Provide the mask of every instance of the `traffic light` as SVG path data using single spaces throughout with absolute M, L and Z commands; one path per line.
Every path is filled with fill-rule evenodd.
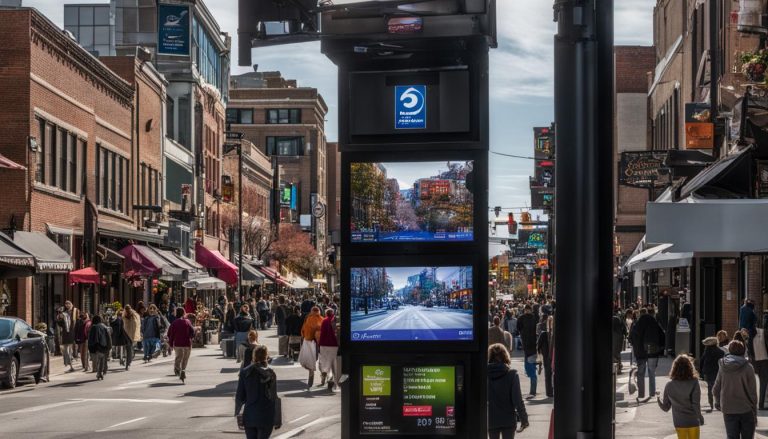
M 514 217 L 513 213 L 509 213 L 508 216 L 508 231 L 509 235 L 516 235 L 517 233 L 518 225 L 514 218 Z

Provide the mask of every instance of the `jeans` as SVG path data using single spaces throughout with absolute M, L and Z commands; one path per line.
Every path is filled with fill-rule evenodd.
M 710 408 L 714 408 L 713 399 L 713 392 L 712 390 L 714 386 L 715 380 L 716 379 L 707 379 L 707 396 L 710 407 Z
M 511 428 L 492 429 L 488 431 L 489 439 L 514 439 L 515 433 L 515 427 Z
M 61 344 L 61 349 L 65 366 L 69 366 L 72 367 L 74 358 L 73 353 L 75 344 Z
M 125 351 L 125 366 L 128 367 L 130 366 L 134 357 L 135 353 L 135 347 L 134 343 L 130 343 L 125 346 L 124 345 Z
M 529 395 L 536 395 L 537 391 L 537 386 L 536 363 L 532 363 L 526 360 L 525 363 L 525 370 L 526 374 L 530 379 L 530 388 Z
M 89 368 L 88 364 L 89 360 L 89 352 L 87 346 L 87 342 L 86 342 L 79 344 L 80 357 L 81 363 L 84 370 L 88 370 Z
M 175 347 L 174 350 L 175 355 L 174 364 L 174 371 L 178 373 L 186 370 L 188 362 L 191 352 L 191 347 Z
M 245 429 L 246 439 L 269 439 L 272 433 L 274 427 L 259 427 L 261 428 L 246 427 Z
M 159 338 L 154 337 L 152 338 L 145 338 L 143 341 L 143 355 L 144 360 L 150 360 L 153 356 L 160 342 Z
M 726 429 L 727 439 L 753 439 L 756 427 L 755 416 L 753 412 L 749 412 L 741 414 L 723 414 Z
M 638 398 L 643 399 L 645 396 L 645 381 L 646 368 L 648 372 L 649 392 L 649 396 L 654 396 L 656 392 L 655 372 L 658 365 L 658 358 L 649 358 L 645 359 L 637 359 L 637 376 Z
M 547 397 L 553 397 L 554 395 L 553 387 L 552 376 L 551 360 L 545 357 L 543 367 L 544 371 L 545 385 L 545 393 Z
M 107 373 L 107 353 L 101 352 L 96 352 L 91 354 L 93 359 L 94 371 L 96 374 L 97 378 L 101 377 Z

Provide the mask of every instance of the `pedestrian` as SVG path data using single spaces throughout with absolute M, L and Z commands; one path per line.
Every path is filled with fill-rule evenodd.
M 125 330 L 124 321 L 122 314 L 118 312 L 115 318 L 110 322 L 112 346 L 115 350 L 121 366 L 125 366 L 126 358 L 126 346 L 131 345 L 132 342 Z
M 244 344 L 245 350 L 244 348 L 243 360 L 241 368 L 245 368 L 252 364 L 253 351 L 255 347 L 260 345 L 259 342 L 259 338 L 257 330 L 253 329 L 248 332 L 247 340 Z
M 159 357 L 161 351 L 164 358 L 172 352 L 172 348 L 169 342 L 167 333 L 170 327 L 170 323 L 166 316 L 166 313 L 158 312 L 158 317 L 160 324 L 160 330 L 161 350 L 155 351 L 153 357 L 155 358 Z
M 251 316 L 249 312 L 249 304 L 243 304 L 240 310 L 240 314 L 234 319 L 233 327 L 235 336 L 234 338 L 234 342 L 237 347 L 236 361 L 242 364 L 244 349 L 242 345 L 247 340 L 248 334 L 251 330 L 256 329 L 256 321 Z
M 621 374 L 622 368 L 622 362 L 621 353 L 623 349 L 624 341 L 628 334 L 627 329 L 626 322 L 617 312 L 612 319 L 612 346 L 613 362 L 617 369 L 617 373 Z
M 237 315 L 234 304 L 230 302 L 228 302 L 225 317 L 222 323 L 223 331 L 221 332 L 228 334 L 233 335 L 235 331 L 234 330 L 234 321 Z
M 554 320 L 553 316 L 547 315 L 539 325 L 539 336 L 537 344 L 537 349 L 538 353 L 542 358 L 545 382 L 545 392 L 547 397 L 550 398 L 554 397 L 554 394 L 552 378 L 552 353 L 551 349 L 552 345 L 552 337 Z
M 747 347 L 748 357 L 751 358 L 754 356 L 754 351 L 752 341 L 756 333 L 757 319 L 754 302 L 750 299 L 746 298 L 739 311 L 739 328 L 746 329 L 748 337 L 747 342 Z
M 61 349 L 65 366 L 69 366 L 69 372 L 74 372 L 73 365 L 74 361 L 76 337 L 76 324 L 79 319 L 79 312 L 70 301 L 66 301 L 63 308 L 60 307 L 56 322 L 60 332 L 61 338 Z
M 745 357 L 746 347 L 742 342 L 735 340 L 728 345 L 729 353 L 720 362 L 720 369 L 713 388 L 715 407 L 723 413 L 726 431 L 727 439 L 753 439 L 757 421 L 757 397 L 756 382 L 754 370 Z
M 317 345 L 319 341 L 321 328 L 323 319 L 320 313 L 319 307 L 313 306 L 310 313 L 306 318 L 302 327 L 301 332 L 303 339 L 301 349 L 299 356 L 300 362 L 303 367 L 308 370 L 308 381 L 307 390 L 311 389 L 314 379 L 316 367 L 317 353 Z
M 268 361 L 268 354 L 266 346 L 256 346 L 253 353 L 252 364 L 240 371 L 236 393 L 235 414 L 238 419 L 238 424 L 243 425 L 247 439 L 268 439 L 275 428 L 279 429 L 282 423 L 281 406 L 277 393 L 277 376 L 269 366 Z M 240 413 L 242 409 L 242 421 L 240 421 Z
M 707 412 L 712 412 L 714 408 L 713 393 L 714 384 L 718 374 L 720 361 L 726 355 L 718 346 L 718 339 L 715 337 L 709 337 L 704 339 L 702 343 L 705 347 L 699 363 L 702 376 L 707 383 L 707 395 L 710 408 Z
M 278 304 L 274 312 L 274 319 L 277 327 L 278 345 L 278 354 L 287 357 L 289 348 L 289 342 L 286 327 L 287 309 L 285 295 L 280 295 L 277 300 Z
M 101 316 L 96 315 L 92 319 L 87 341 L 88 351 L 93 358 L 94 371 L 96 374 L 96 380 L 102 380 L 106 374 L 108 369 L 107 364 L 107 357 L 112 346 L 111 338 L 107 327 L 102 321 Z
M 336 334 L 336 324 L 334 311 L 330 307 L 325 310 L 325 317 L 321 324 L 319 343 L 319 368 L 321 372 L 321 379 L 320 388 L 328 382 L 328 390 L 332 391 L 339 385 L 340 371 L 337 362 L 337 357 L 339 346 L 338 340 Z M 328 378 L 329 374 L 332 374 L 333 379 Z
M 92 324 L 89 313 L 85 312 L 80 313 L 80 318 L 76 324 L 75 329 L 76 333 L 75 338 L 78 345 L 82 367 L 84 372 L 89 372 L 89 360 L 88 339 L 88 335 Z
M 268 328 L 271 328 L 275 322 L 275 315 L 277 310 L 280 305 L 280 304 L 277 297 L 273 296 L 271 297 L 270 306 L 269 319 L 268 324 Z
M 641 313 L 634 326 L 630 335 L 631 340 L 638 367 L 637 372 L 638 402 L 647 402 L 656 392 L 655 372 L 658 365 L 659 357 L 663 355 L 665 338 L 664 331 L 655 316 L 655 309 L 651 306 Z M 645 396 L 645 377 L 646 373 L 648 374 L 649 391 L 647 399 Z
M 309 293 L 304 293 L 303 300 L 300 307 L 301 313 L 302 323 L 306 317 L 310 314 L 312 309 L 315 305 L 315 301 L 311 300 Z M 367 313 L 367 300 L 366 302 L 366 315 Z
M 758 410 L 765 410 L 766 389 L 768 386 L 768 346 L 765 334 L 765 328 L 757 328 L 754 340 L 754 349 L 753 366 L 757 374 L 759 382 L 758 389 L 759 387 L 759 397 Z
M 723 349 L 724 354 L 728 354 L 728 346 L 731 340 L 730 339 L 727 332 L 725 330 L 721 330 L 717 332 L 716 336 L 718 340 L 718 347 L 720 347 L 722 351 Z
M 288 314 L 286 318 L 286 333 L 288 337 L 289 350 L 288 355 L 293 361 L 295 361 L 300 350 L 303 338 L 301 335 L 302 321 L 300 314 L 301 314 L 300 308 L 298 306 L 288 307 Z
M 196 313 L 197 307 L 197 299 L 196 295 L 192 294 L 186 300 L 184 304 L 184 309 L 187 314 L 192 314 Z
M 123 311 L 123 324 L 124 330 L 129 341 L 125 346 L 126 351 L 125 364 L 125 371 L 129 370 L 135 354 L 135 345 L 142 341 L 141 332 L 141 322 L 140 317 L 137 312 L 132 309 L 130 305 L 126 305 Z
M 537 354 L 537 339 L 536 328 L 537 322 L 530 304 L 525 304 L 523 314 L 518 320 L 517 327 L 522 341 L 524 356 L 525 371 L 530 380 L 530 386 L 529 395 L 525 398 L 530 399 L 536 396 L 537 390 L 537 386 L 536 365 L 538 361 Z
M 518 421 L 521 425 L 521 431 L 529 426 L 528 417 L 521 391 L 519 377 L 517 371 L 511 368 L 511 361 L 509 353 L 502 344 L 493 344 L 488 349 L 488 431 L 490 439 L 513 439 Z
M 155 357 L 155 353 L 160 347 L 160 339 L 162 332 L 161 323 L 156 305 L 152 304 L 147 308 L 147 314 L 141 322 L 141 329 L 143 341 L 143 359 L 145 363 L 150 362 Z
M 256 304 L 256 308 L 259 317 L 260 327 L 263 330 L 267 329 L 267 326 L 269 318 L 269 312 L 270 306 L 266 299 L 262 297 Z
M 488 330 L 488 340 L 489 346 L 493 344 L 505 344 L 504 334 L 504 330 L 500 326 L 501 324 L 499 316 L 493 316 L 493 324 Z
M 657 397 L 658 406 L 665 412 L 672 410 L 673 424 L 676 430 L 678 439 L 700 439 L 700 426 L 704 424 L 704 419 L 701 413 L 700 406 L 701 393 L 699 385 L 698 375 L 690 358 L 686 355 L 680 355 L 674 360 L 670 374 L 670 380 L 665 386 L 662 398 Z
M 186 371 L 191 352 L 192 344 L 195 334 L 194 327 L 188 319 L 184 308 L 176 308 L 176 318 L 169 328 L 167 333 L 169 346 L 173 349 L 175 355 L 174 364 L 174 372 L 183 383 L 186 378 Z

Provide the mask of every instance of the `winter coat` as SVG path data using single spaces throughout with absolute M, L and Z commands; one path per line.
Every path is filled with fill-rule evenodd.
M 627 331 L 625 323 L 620 316 L 615 315 L 612 319 L 612 348 L 614 357 L 618 357 L 622 349 L 623 345 L 624 339 L 627 335 Z
M 141 324 L 139 315 L 135 311 L 131 311 L 132 318 L 123 318 L 123 324 L 124 330 L 128 338 L 133 342 L 137 342 L 142 340 L 141 331 Z
M 195 301 L 190 298 L 189 298 L 185 301 L 184 306 L 184 308 L 186 313 L 191 314 L 195 313 L 197 309 L 197 305 Z
M 147 315 L 143 320 L 141 324 L 141 332 L 144 339 L 156 338 L 160 338 L 161 334 L 161 325 L 160 318 L 155 315 Z
M 290 314 L 286 319 L 285 326 L 286 324 L 286 335 L 293 336 L 301 336 L 302 322 L 301 316 L 294 314 Z
M 235 416 L 243 409 L 243 420 L 246 428 L 268 428 L 273 426 L 275 422 L 277 392 L 276 387 L 277 377 L 271 368 L 253 364 L 247 367 L 242 369 L 239 374 L 236 396 Z
M 123 320 L 121 317 L 115 319 L 110 323 L 112 344 L 114 346 L 124 346 L 132 343 L 128 335 L 125 331 L 124 326 Z
M 256 321 L 248 314 L 242 314 L 237 316 L 234 320 L 233 324 L 233 328 L 235 333 L 242 332 L 248 332 L 256 327 Z
M 501 344 L 505 344 L 504 335 L 504 331 L 498 326 L 493 326 L 488 329 L 488 346 L 499 343 Z
M 278 305 L 274 312 L 275 316 L 275 322 L 277 326 L 277 335 L 282 336 L 287 335 L 285 326 L 287 313 L 285 305 Z
M 698 379 L 684 380 L 672 380 L 667 383 L 664 390 L 663 399 L 659 401 L 659 405 L 662 410 L 666 412 L 671 408 L 673 416 L 673 424 L 675 428 L 687 428 L 698 427 L 704 423 L 704 419 L 701 413 L 700 406 L 701 392 Z
M 319 345 L 320 346 L 338 347 L 339 345 L 336 335 L 335 324 L 335 319 L 332 317 L 325 317 L 322 321 L 320 330 Z
M 528 417 L 522 397 L 519 378 L 517 371 L 502 363 L 490 363 L 488 367 L 488 429 L 515 428 L 519 420 L 524 425 L 528 423 Z
M 518 319 L 517 325 L 518 331 L 520 335 L 525 356 L 527 357 L 532 355 L 536 355 L 537 345 L 537 337 L 536 330 L 537 324 L 536 317 L 531 312 L 523 315 Z
M 651 314 L 646 314 L 641 316 L 635 323 L 630 334 L 630 339 L 635 357 L 639 359 L 656 358 L 664 354 L 665 340 L 664 330 L 655 318 Z M 655 347 L 656 352 L 648 352 L 650 347 Z
M 56 323 L 60 328 L 61 340 L 61 344 L 65 345 L 68 344 L 74 344 L 76 341 L 76 324 L 79 320 L 77 318 L 77 310 L 73 309 L 72 311 L 64 311 L 59 316 Z
M 725 355 L 722 349 L 715 345 L 710 346 L 706 346 L 700 360 L 700 372 L 706 381 L 714 381 L 717 377 L 719 369 L 719 365 L 720 361 Z
M 112 347 L 112 343 L 108 328 L 103 323 L 99 323 L 90 327 L 87 340 L 88 346 L 88 351 L 91 353 L 101 352 L 102 353 L 107 353 Z
M 75 340 L 77 344 L 87 343 L 88 339 L 88 334 L 91 327 L 91 320 L 85 320 L 79 319 L 75 325 Z
M 194 328 L 189 320 L 185 318 L 177 318 L 170 326 L 167 334 L 170 346 L 173 347 L 192 347 L 192 340 L 195 334 Z
M 539 336 L 537 343 L 537 349 L 538 353 L 542 355 L 544 364 L 548 364 L 551 363 L 551 352 L 550 347 L 551 343 L 550 334 L 544 327 Z
M 223 331 L 225 332 L 234 333 L 234 321 L 236 317 L 236 314 L 234 310 L 227 310 L 223 326 Z
M 724 415 L 752 413 L 757 417 L 757 389 L 754 369 L 744 356 L 729 355 L 720 360 L 720 369 L 713 388 L 715 407 L 720 409 Z
M 306 318 L 301 330 L 301 334 L 305 340 L 312 340 L 319 341 L 320 337 L 320 330 L 322 323 L 323 319 L 320 315 L 316 314 L 309 314 Z
M 739 313 L 739 327 L 747 329 L 749 333 L 750 337 L 754 337 L 755 333 L 756 325 L 757 321 L 757 317 L 754 311 L 754 306 L 749 304 L 745 304 L 741 306 Z

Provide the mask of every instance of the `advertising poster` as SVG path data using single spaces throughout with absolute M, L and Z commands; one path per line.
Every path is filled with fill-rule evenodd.
M 410 86 L 395 86 L 395 129 L 424 129 L 427 127 L 426 122 L 427 112 L 426 97 L 427 91 L 425 85 L 414 85 Z
M 714 142 L 714 124 L 709 103 L 685 103 L 685 119 L 686 149 L 709 149 L 713 148 Z
M 362 393 L 360 411 L 360 423 L 361 433 L 386 433 L 397 432 L 396 428 L 392 424 L 391 397 L 392 399 L 391 366 L 362 366 Z
M 160 3 L 158 6 L 158 53 L 166 55 L 175 55 L 188 56 L 190 53 L 190 25 L 189 8 L 185 5 L 166 4 Z
M 525 230 L 521 230 L 519 233 L 519 238 L 518 240 L 521 245 L 530 248 L 542 249 L 547 248 L 547 231 Z
M 437 434 L 452 435 L 456 434 L 456 420 L 455 416 L 456 394 L 456 382 L 455 366 L 430 366 L 428 367 L 403 367 L 402 372 L 403 394 L 402 419 L 401 432 L 408 434 Z

